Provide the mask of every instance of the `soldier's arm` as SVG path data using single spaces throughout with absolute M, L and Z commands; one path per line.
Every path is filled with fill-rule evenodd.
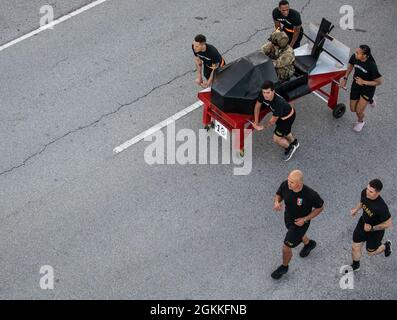
M 294 47 L 295 42 L 296 42 L 299 37 L 301 30 L 302 27 L 300 26 L 294 26 L 294 33 L 290 44 L 292 48 L 293 47 Z
M 208 87 L 212 85 L 213 80 L 215 71 L 219 66 L 219 63 L 215 64 L 213 64 L 211 68 L 212 70 L 211 75 L 210 73 L 210 78 L 208 80 L 207 85 Z
M 269 120 L 267 124 L 267 126 L 272 126 L 276 123 L 279 118 L 279 117 L 273 115 Z
M 324 204 L 323 206 L 319 208 L 315 208 L 310 214 L 305 217 L 304 218 L 304 222 L 309 221 L 313 219 L 319 215 L 324 209 Z
M 369 86 L 377 86 L 381 85 L 383 80 L 381 76 L 380 78 L 378 78 L 372 81 L 364 81 L 364 85 Z
M 346 86 L 348 78 L 354 67 L 353 65 L 349 63 L 345 74 L 344 79 L 343 77 L 340 81 L 340 85 L 341 87 L 346 89 Z
M 356 207 L 350 210 L 351 214 L 353 217 L 357 214 L 360 209 L 362 209 L 363 204 L 360 202 L 359 202 Z
M 382 223 L 375 226 L 373 226 L 372 230 L 374 231 L 378 231 L 387 229 L 391 227 L 392 225 L 392 218 L 389 218 L 388 220 Z
M 349 63 L 345 74 L 345 78 L 348 78 L 354 67 L 353 65 Z
M 201 77 L 202 71 L 202 64 L 203 64 L 200 58 L 197 57 L 196 56 L 194 60 L 195 62 L 197 73 L 197 75 Z
M 258 101 L 257 100 L 255 105 L 254 112 L 254 121 L 255 125 L 259 125 L 259 118 L 261 106 L 262 104 Z

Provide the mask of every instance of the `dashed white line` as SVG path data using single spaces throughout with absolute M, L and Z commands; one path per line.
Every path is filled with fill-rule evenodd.
M 114 153 L 119 153 L 132 146 L 140 141 L 165 127 L 191 112 L 202 106 L 204 104 L 200 101 L 197 102 L 186 108 L 182 110 L 170 117 L 157 124 L 138 135 L 113 149 Z
M 0 52 L 20 42 L 38 34 L 48 29 L 77 15 L 82 13 L 103 3 L 109 0 L 97 0 L 85 6 L 81 7 L 81 8 L 63 16 L 55 20 L 50 23 L 43 26 L 18 38 L 11 41 L 1 46 L 0 47 Z

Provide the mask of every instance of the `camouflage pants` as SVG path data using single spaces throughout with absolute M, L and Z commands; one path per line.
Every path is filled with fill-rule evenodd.
M 294 66 L 285 66 L 287 67 L 277 68 L 276 69 L 276 70 L 279 80 L 287 80 L 293 76 L 295 71 Z

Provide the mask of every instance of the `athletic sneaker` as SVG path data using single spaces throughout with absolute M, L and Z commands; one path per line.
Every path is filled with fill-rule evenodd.
M 378 106 L 377 101 L 377 96 L 374 96 L 372 99 L 372 101 L 369 105 L 374 108 Z
M 352 262 L 351 266 L 354 272 L 355 270 L 356 272 L 360 270 L 360 261 L 353 261 L 353 264 Z
M 353 128 L 354 131 L 359 132 L 361 131 L 365 124 L 364 120 L 363 122 L 357 122 Z
M 314 240 L 310 240 L 308 244 L 304 246 L 300 252 L 300 257 L 305 258 L 303 257 L 307 257 L 310 253 L 312 249 L 313 250 L 316 246 L 316 242 Z
M 296 139 L 290 144 L 296 147 L 297 148 L 299 148 L 300 145 L 297 139 Z
M 392 247 L 391 249 L 392 243 L 390 240 L 388 240 L 383 244 L 385 245 L 385 249 L 384 254 L 385 252 L 385 257 L 389 257 L 392 252 Z
M 287 266 L 282 265 L 278 267 L 271 275 L 272 278 L 277 280 L 281 278 L 282 276 L 288 272 L 288 266 Z
M 286 161 L 290 160 L 295 151 L 298 149 L 300 143 L 296 142 L 298 144 L 295 144 L 291 143 L 287 149 L 285 151 L 283 158 L 284 161 Z

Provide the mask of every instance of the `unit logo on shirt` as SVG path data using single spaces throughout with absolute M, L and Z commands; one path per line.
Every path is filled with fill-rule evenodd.
M 374 215 L 372 211 L 364 204 L 363 205 L 363 209 L 366 214 L 370 217 L 372 217 Z
M 361 66 L 356 64 L 355 63 L 354 67 L 361 70 L 362 72 L 367 73 L 369 72 Z
M 303 199 L 301 198 L 297 198 L 297 205 L 300 206 L 302 205 L 303 201 Z

